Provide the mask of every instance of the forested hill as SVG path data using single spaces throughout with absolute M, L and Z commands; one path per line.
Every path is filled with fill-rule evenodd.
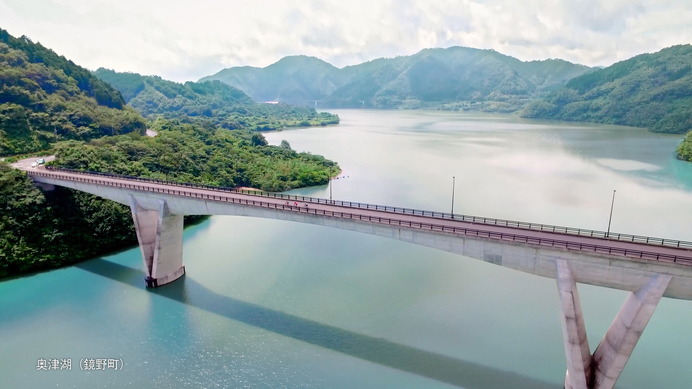
M 317 114 L 313 108 L 258 104 L 240 91 L 218 82 L 177 84 L 159 78 L 99 71 L 120 82 L 121 93 L 82 68 L 27 38 L 16 39 L 0 29 L 0 154 L 26 153 L 40 150 L 54 154 L 57 158 L 50 164 L 82 170 L 106 172 L 229 187 L 243 185 L 278 191 L 327 183 L 331 174 L 340 170 L 336 164 L 320 156 L 295 152 L 286 141 L 280 147 L 268 145 L 262 134 L 250 130 L 276 126 L 322 124 L 339 121 L 337 116 L 325 113 Z M 25 173 L 8 165 L 6 161 L 0 161 L 0 278 L 38 270 L 63 266 L 136 243 L 130 208 L 87 193 L 60 187 L 44 192 L 35 187 Z M 159 134 L 154 137 L 142 136 L 147 125 Z M 126 103 L 123 93 L 130 103 L 146 114 L 146 118 Z
M 492 111 L 514 111 L 520 109 L 531 99 L 555 87 L 564 85 L 569 79 L 588 72 L 590 68 L 560 60 L 551 60 L 524 62 L 491 50 L 483 50 L 460 47 L 445 49 L 426 49 L 414 55 L 380 59 L 340 69 L 316 58 L 303 56 L 287 57 L 265 68 L 240 67 L 226 69 L 200 80 L 219 80 L 244 91 L 257 101 L 277 100 L 297 104 L 325 107 L 414 108 L 468 109 Z
M 207 121 L 223 128 L 232 130 L 237 129 L 268 130 L 294 126 L 308 126 L 332 124 L 338 123 L 338 116 L 327 113 L 318 113 L 313 107 L 298 107 L 281 104 L 257 104 L 242 91 L 218 81 L 188 82 L 183 84 L 165 80 L 157 76 L 144 76 L 134 73 L 121 73 L 101 68 L 93 74 L 121 92 L 127 103 L 147 118 L 161 117 L 180 120 L 184 122 Z
M 181 114 L 194 116 L 205 115 L 209 116 L 211 112 L 223 105 L 243 106 L 253 104 L 252 100 L 243 92 L 235 88 L 217 82 L 197 83 L 189 82 L 182 84 L 165 80 L 157 76 L 145 76 L 134 73 L 122 73 L 107 69 L 100 68 L 94 72 L 95 76 L 117 89 L 122 95 L 126 102 L 139 110 L 143 115 L 147 116 L 182 108 Z
M 145 125 L 143 118 L 133 110 L 126 106 L 121 94 L 104 82 L 93 76 L 90 72 L 26 37 L 16 38 L 0 28 L 0 156 L 41 150 L 58 140 L 67 139 L 87 140 L 107 135 L 120 134 L 133 131 L 144 133 Z
M 574 78 L 563 87 L 553 92 L 543 99 L 533 102 L 522 113 L 523 117 L 618 124 L 648 128 L 654 132 L 675 133 L 683 133 L 692 129 L 692 44 L 669 47 L 653 54 L 643 54 L 602 69 Z
M 326 62 L 314 57 L 302 56 L 290 56 L 264 68 L 246 66 L 225 69 L 212 76 L 204 77 L 200 81 L 218 80 L 244 91 L 258 102 L 277 101 L 314 106 L 315 99 L 319 102 L 326 99 L 331 93 L 344 83 L 345 79 L 339 69 Z

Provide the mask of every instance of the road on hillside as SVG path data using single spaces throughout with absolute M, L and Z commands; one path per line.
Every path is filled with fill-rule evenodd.
M 46 156 L 35 156 L 27 158 L 22 159 L 16 162 L 9 164 L 14 168 L 23 170 L 27 170 L 39 167 L 43 165 L 32 166 L 33 162 L 34 163 L 38 161 L 36 160 L 43 159 L 46 163 L 55 160 L 55 155 L 48 155 Z

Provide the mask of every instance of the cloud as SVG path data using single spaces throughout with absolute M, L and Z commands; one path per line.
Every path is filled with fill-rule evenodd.
M 495 50 L 524 60 L 559 58 L 582 64 L 606 66 L 644 52 L 653 52 L 674 44 L 688 43 L 692 34 L 692 13 L 687 0 L 650 1 L 640 0 L 588 0 L 574 1 L 538 0 L 527 2 L 508 0 L 321 0 L 299 1 L 247 0 L 222 1 L 216 0 L 119 0 L 0 0 L 0 26 L 14 35 L 26 35 L 88 68 L 108 67 L 116 70 L 152 74 L 179 81 L 193 80 L 231 66 L 266 66 L 287 55 L 301 54 L 315 56 L 340 67 L 377 58 L 412 54 L 429 47 L 465 46 Z

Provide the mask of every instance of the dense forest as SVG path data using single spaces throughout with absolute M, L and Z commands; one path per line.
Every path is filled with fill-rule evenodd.
M 120 91 L 128 104 L 147 118 L 161 117 L 183 121 L 188 123 L 205 121 L 229 130 L 243 129 L 258 130 L 273 130 L 288 127 L 321 126 L 340 122 L 338 116 L 325 112 L 318 112 L 312 107 L 281 104 L 262 104 L 256 103 L 242 91 L 218 81 L 176 83 L 153 76 L 144 76 L 133 73 L 120 73 L 101 68 L 93 74 Z
M 143 109 L 144 117 L 118 91 L 91 73 L 27 38 L 13 38 L 0 29 L 0 152 L 4 155 L 42 151 L 56 154 L 55 165 L 74 169 L 107 172 L 231 187 L 248 186 L 277 191 L 300 187 L 327 183 L 330 175 L 339 171 L 338 165 L 319 156 L 294 152 L 286 141 L 280 146 L 269 146 L 262 134 L 253 130 L 294 125 L 321 125 L 339 121 L 335 115 L 318 115 L 312 108 L 270 107 L 252 102 L 244 93 L 217 82 L 176 84 L 156 78 L 125 74 L 116 75 L 131 79 L 131 90 L 123 89 L 130 101 L 137 99 L 149 109 Z M 61 188 L 45 192 L 35 187 L 25 174 L 1 161 L 0 170 L 0 278 L 67 265 L 137 243 L 129 208 L 82 192 Z M 237 126 L 226 125 L 232 109 Z M 146 129 L 153 129 L 158 135 L 152 138 L 144 135 Z M 144 80 L 142 90 L 137 93 L 137 80 Z M 211 111 L 200 111 L 206 103 Z
M 145 121 L 137 112 L 126 106 L 120 93 L 87 71 L 39 44 L 32 43 L 28 38 L 14 38 L 0 28 L 0 156 L 43 150 L 56 141 L 62 139 L 75 139 L 86 140 L 103 136 L 135 132 L 144 133 Z
M 330 175 L 338 171 L 338 165 L 319 156 L 294 152 L 285 142 L 283 147 L 269 146 L 261 134 L 245 130 L 233 131 L 162 121 L 158 122 L 159 135 L 152 138 L 133 133 L 87 141 L 63 141 L 55 145 L 56 166 L 81 170 L 106 172 L 175 181 L 192 182 L 225 187 L 250 186 L 274 191 L 327 183 Z M 136 243 L 130 208 L 86 193 L 58 187 L 52 191 L 44 192 L 35 187 L 23 172 L 11 168 L 5 162 L 0 165 L 0 277 L 66 265 Z
M 684 133 L 692 129 L 692 45 L 680 45 L 665 49 L 653 54 L 643 54 L 602 69 L 571 79 L 565 86 L 553 92 L 543 99 L 533 102 L 522 113 L 523 117 L 606 123 L 648 128 L 652 131 L 666 133 Z
M 7 163 L 0 163 L 0 248 L 0 278 L 40 270 L 53 268 L 70 264 L 137 243 L 129 208 L 85 193 L 57 187 L 54 191 L 44 192 L 37 188 L 24 172 L 11 168 Z
M 219 128 L 209 128 L 162 119 L 153 124 L 158 134 L 155 138 L 133 134 L 102 138 L 86 142 L 69 141 L 58 143 L 55 147 L 56 158 L 55 166 L 81 170 L 87 170 L 184 182 L 200 183 L 209 185 L 227 187 L 250 186 L 269 191 L 283 191 L 294 188 L 328 183 L 330 171 L 337 172 L 339 166 L 321 156 L 294 152 L 285 141 L 282 146 L 269 146 L 263 136 L 259 133 L 246 130 L 230 131 Z

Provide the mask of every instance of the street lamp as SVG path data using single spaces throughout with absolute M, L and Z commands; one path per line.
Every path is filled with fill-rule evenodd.
M 329 176 L 330 174 L 329 181 L 329 197 L 331 203 L 332 201 L 332 179 L 333 181 L 332 174 L 332 168 L 330 165 L 329 172 Z
M 616 190 L 613 190 L 613 192 L 611 204 L 610 213 L 607 231 L 606 236 L 607 239 L 609 236 L 610 229 L 611 225 L 613 210 L 615 196 Z
M 451 209 L 451 217 L 454 218 L 454 204 L 455 186 L 455 176 L 453 176 L 452 194 Z

